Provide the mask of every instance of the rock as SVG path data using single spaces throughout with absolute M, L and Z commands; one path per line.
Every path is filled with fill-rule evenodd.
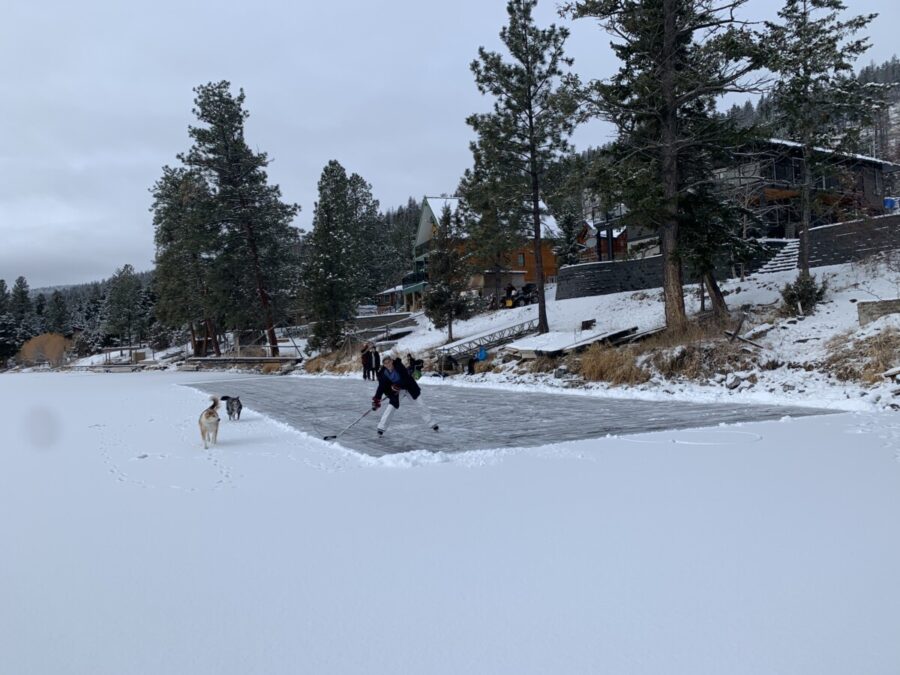
M 731 390 L 735 390 L 742 384 L 743 380 L 741 377 L 734 373 L 729 373 L 725 381 L 725 385 L 727 389 Z

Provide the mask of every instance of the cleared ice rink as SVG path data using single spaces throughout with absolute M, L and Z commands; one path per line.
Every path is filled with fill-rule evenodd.
M 663 402 L 576 395 L 523 392 L 471 387 L 443 386 L 424 376 L 420 381 L 424 399 L 441 431 L 435 433 L 424 425 L 411 401 L 401 396 L 400 410 L 393 416 L 386 434 L 379 439 L 375 429 L 381 411 L 370 413 L 335 442 L 372 456 L 420 450 L 455 452 L 495 448 L 540 446 L 563 441 L 712 426 L 824 414 L 832 411 L 817 408 L 764 405 Z M 265 376 L 215 381 L 190 385 L 210 394 L 240 396 L 243 405 L 319 438 L 339 432 L 369 409 L 377 384 L 349 378 Z

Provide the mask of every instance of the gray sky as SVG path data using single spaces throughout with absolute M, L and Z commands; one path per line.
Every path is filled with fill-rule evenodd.
M 142 270 L 152 267 L 153 241 L 149 189 L 177 153 L 187 149 L 194 85 L 224 78 L 247 93 L 249 143 L 271 155 L 270 179 L 280 185 L 286 199 L 302 205 L 298 226 L 310 227 L 319 173 L 328 160 L 335 159 L 370 182 L 383 208 L 404 204 L 407 198 L 452 191 L 469 161 L 467 115 L 489 105 L 476 91 L 468 66 L 480 45 L 499 49 L 498 33 L 505 20 L 505 0 L 387 0 L 306 1 L 164 0 L 141 3 L 107 0 L 77 2 L 6 0 L 0 32 L 0 121 L 0 276 L 9 282 L 24 274 L 32 287 L 99 280 L 127 262 Z M 618 67 L 608 48 L 609 38 L 588 21 L 570 24 L 569 54 L 576 59 L 575 70 L 585 79 L 609 76 Z M 881 12 L 869 30 L 875 46 L 865 58 L 880 62 L 893 55 L 893 34 L 900 18 L 896 4 L 877 0 L 852 0 L 852 12 Z M 609 130 L 594 122 L 578 131 L 574 142 L 580 148 L 605 142 Z M 755 18 L 774 18 L 779 0 L 750 0 L 747 12 Z M 561 22 L 555 14 L 556 1 L 543 0 L 538 7 L 538 23 Z

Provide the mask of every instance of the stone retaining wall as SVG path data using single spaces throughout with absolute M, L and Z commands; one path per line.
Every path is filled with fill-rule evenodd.
M 900 215 L 890 215 L 853 221 L 810 229 L 810 267 L 817 267 L 854 262 L 873 255 L 891 250 L 900 250 Z M 662 257 L 656 256 L 639 260 L 590 263 L 564 267 L 559 270 L 556 300 L 662 287 Z M 756 271 L 777 253 L 785 242 L 767 242 L 768 252 L 750 265 L 748 273 Z M 717 278 L 723 279 L 731 277 L 731 267 L 724 264 L 717 268 Z M 685 283 L 697 282 L 686 273 Z
M 900 314 L 900 299 L 882 301 L 867 301 L 859 302 L 857 306 L 860 326 L 864 326 L 884 316 L 891 314 Z
M 559 270 L 556 300 L 654 288 L 659 288 L 663 285 L 662 256 L 654 256 L 642 259 L 621 261 L 608 261 L 567 266 Z M 785 240 L 767 242 L 767 251 L 746 266 L 745 272 L 749 274 L 759 269 L 784 246 Z M 732 270 L 730 265 L 724 262 L 716 268 L 716 275 L 718 279 L 730 278 Z M 684 284 L 696 283 L 700 280 L 685 272 Z
M 852 221 L 810 229 L 810 267 L 817 267 L 855 262 L 879 253 L 900 249 L 900 215 L 890 215 L 868 219 Z

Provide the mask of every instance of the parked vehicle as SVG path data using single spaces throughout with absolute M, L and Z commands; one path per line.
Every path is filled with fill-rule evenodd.
M 536 303 L 538 302 L 538 298 L 537 285 L 533 283 L 527 283 L 521 288 L 513 299 L 513 306 L 520 307 Z

